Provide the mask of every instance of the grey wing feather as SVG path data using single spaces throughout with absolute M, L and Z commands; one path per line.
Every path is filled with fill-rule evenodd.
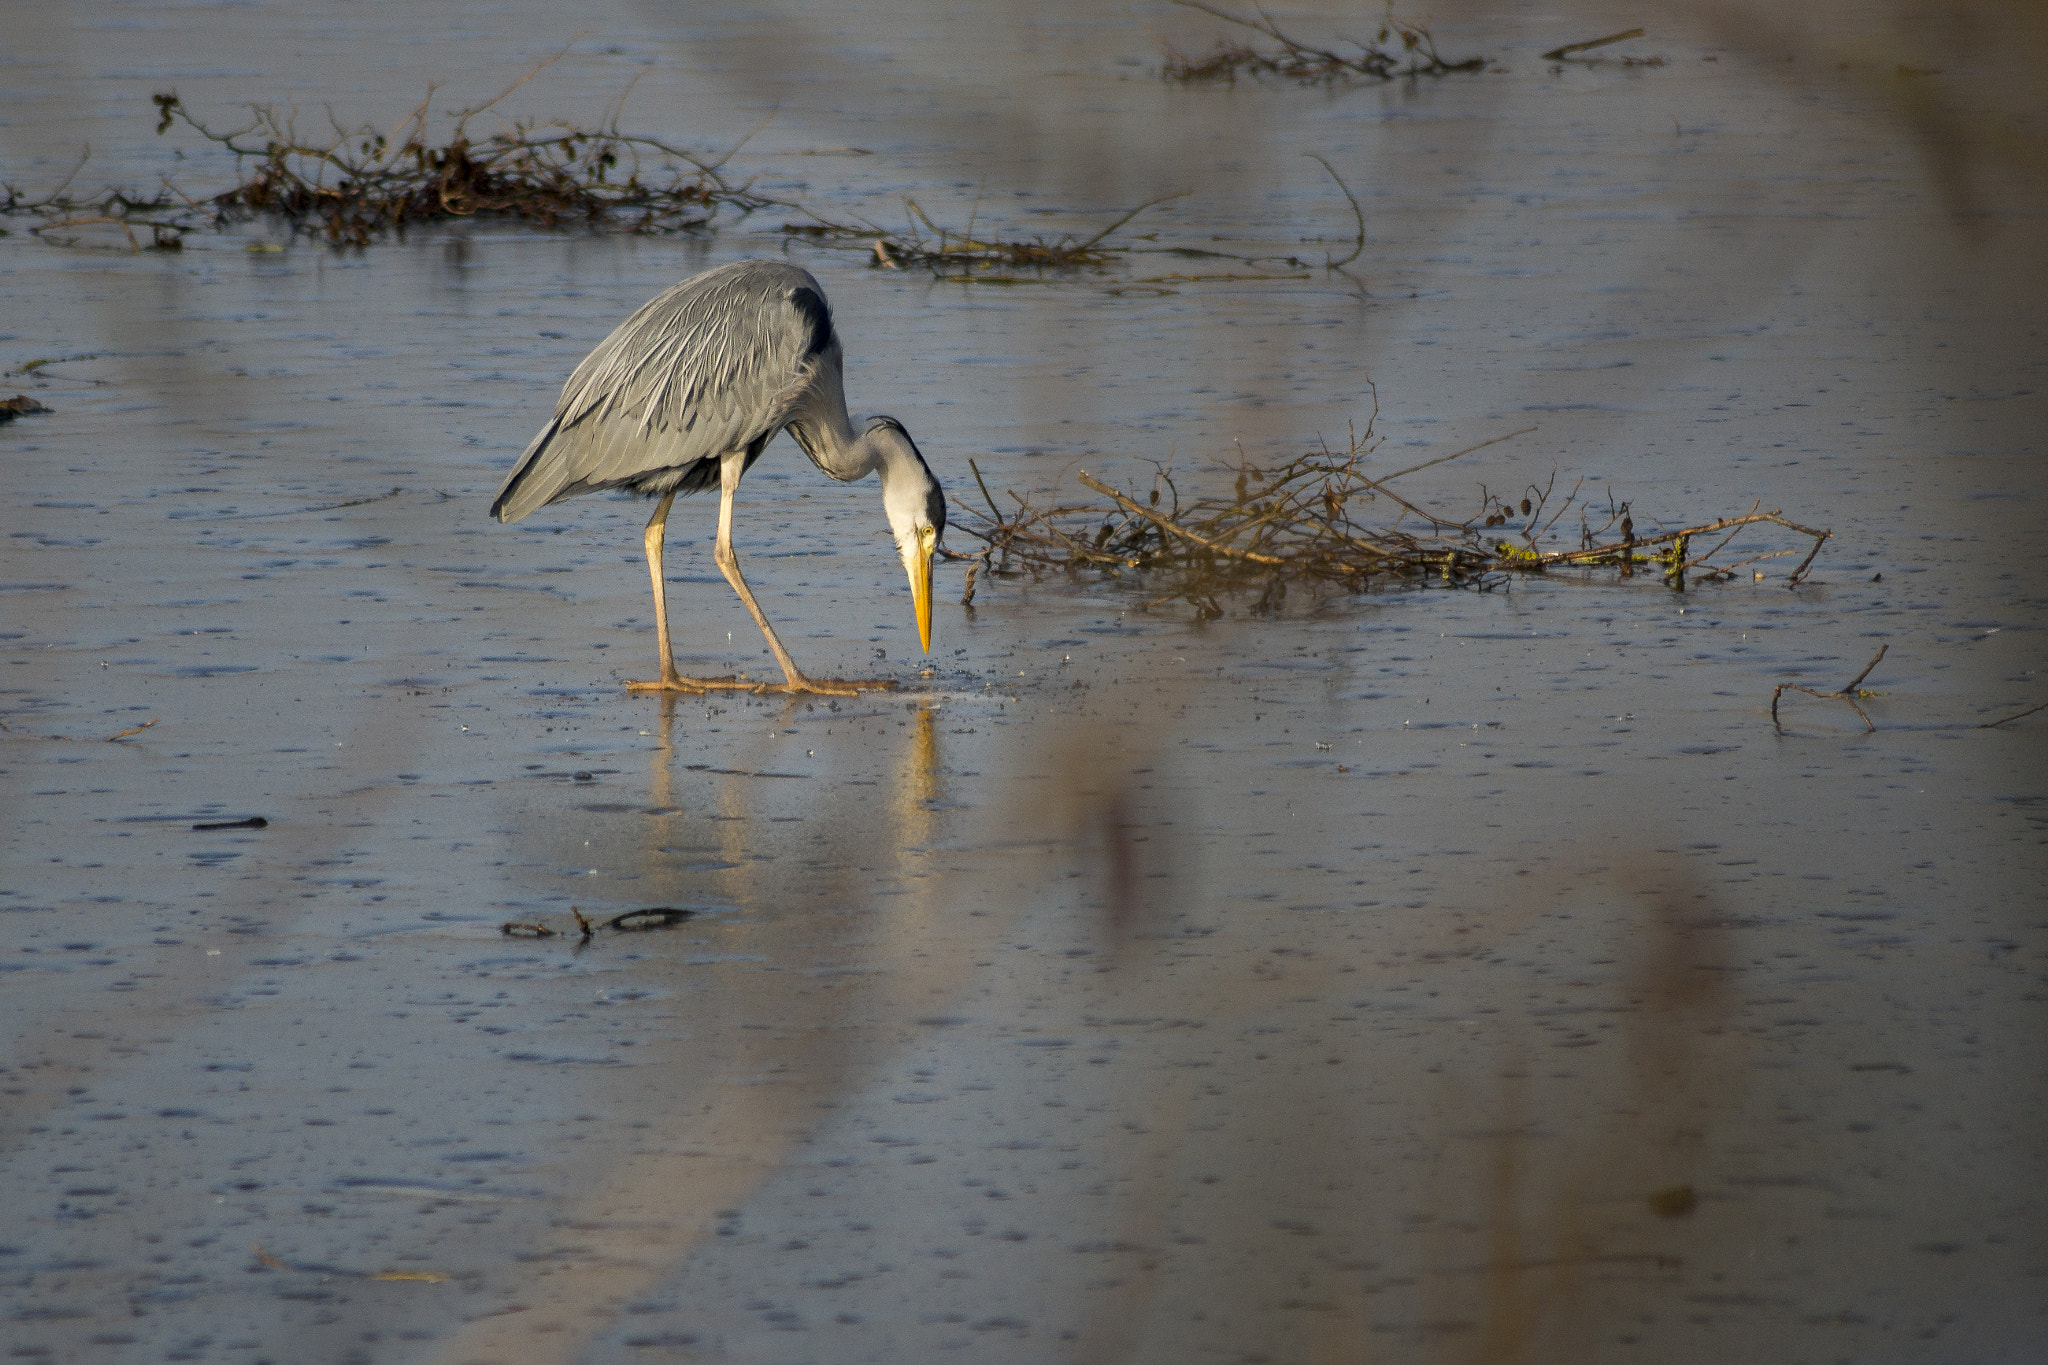
M 822 291 L 807 270 L 780 262 L 745 261 L 706 272 L 663 292 L 629 317 L 579 364 L 563 388 L 554 416 L 530 444 L 499 491 L 491 509 L 500 521 L 512 522 L 553 501 L 585 492 L 621 487 L 652 494 L 717 486 L 719 459 L 728 451 L 754 449 L 783 426 L 820 369 L 839 355 Z

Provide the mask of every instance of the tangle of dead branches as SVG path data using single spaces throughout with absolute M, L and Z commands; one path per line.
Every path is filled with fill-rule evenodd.
M 217 132 L 192 116 L 174 94 L 157 96 L 161 130 L 178 121 L 254 165 L 241 183 L 207 201 L 223 217 L 271 214 L 334 245 L 358 245 L 418 222 L 484 216 L 631 233 L 689 232 L 707 227 L 723 206 L 749 212 L 773 202 L 724 180 L 717 162 L 652 137 L 624 132 L 614 116 L 597 130 L 518 121 L 490 135 L 472 136 L 468 123 L 495 101 L 459 113 L 445 138 L 429 138 L 426 100 L 391 134 L 332 125 L 329 135 L 314 139 L 300 134 L 295 116 L 272 105 L 251 106 L 252 122 L 234 132 Z
M 492 99 L 449 115 L 453 124 L 436 134 L 429 110 L 434 88 L 393 131 L 344 126 L 329 113 L 324 130 L 304 131 L 296 108 L 250 103 L 244 125 L 222 132 L 192 114 L 174 91 L 154 95 L 159 136 L 181 125 L 234 155 L 241 179 L 227 190 L 196 199 L 166 182 L 153 195 L 111 188 L 91 197 L 71 192 L 77 170 L 52 192 L 34 196 L 14 185 L 0 185 L 0 214 L 33 214 L 45 220 L 31 231 L 63 243 L 91 224 L 118 227 L 138 250 L 137 228 L 149 229 L 154 247 L 175 249 L 186 232 L 255 216 L 279 217 L 294 231 L 340 246 L 360 246 L 414 224 L 475 217 L 514 219 L 546 227 L 573 226 L 608 232 L 669 233 L 702 231 L 726 208 L 747 213 L 777 202 L 727 180 L 721 170 L 731 154 L 715 158 L 620 128 L 626 88 L 597 129 L 515 119 L 489 134 L 473 132 L 470 124 L 563 54 L 542 61 Z
M 1132 250 L 1108 240 L 1144 211 L 1185 195 L 1184 191 L 1141 203 L 1096 232 L 1007 241 L 977 228 L 972 214 L 964 231 L 943 228 L 914 200 L 908 200 L 905 229 L 888 229 L 863 218 L 833 219 L 729 181 L 722 171 L 733 152 L 714 158 L 620 128 L 623 93 L 598 130 L 514 120 L 490 135 L 472 134 L 469 124 L 546 65 L 545 61 L 491 100 L 451 115 L 454 124 L 441 135 L 429 135 L 429 94 L 390 135 L 368 126 L 349 129 L 332 120 L 318 137 L 301 132 L 297 111 L 268 104 L 249 105 L 250 122 L 232 131 L 219 131 L 190 112 L 174 92 L 156 96 L 159 135 L 181 125 L 234 154 L 242 171 L 234 187 L 197 200 L 167 182 L 153 196 L 112 189 L 87 198 L 70 192 L 79 170 L 42 196 L 0 184 L 0 214 L 33 214 L 44 220 L 31 230 L 58 244 L 76 244 L 93 225 L 120 231 L 131 249 L 178 249 L 186 232 L 254 217 L 280 218 L 293 231 L 339 246 L 363 246 L 417 224 L 465 218 L 515 219 L 532 225 L 630 233 L 702 233 L 728 208 L 742 215 L 772 206 L 806 214 L 812 221 L 783 223 L 783 235 L 823 243 L 845 242 L 872 254 L 877 267 L 928 269 L 941 278 L 988 283 L 1023 282 L 1004 271 L 1060 272 L 1104 265 Z M 1232 278 L 1274 278 L 1271 271 Z
M 1648 533 L 1637 530 L 1629 502 L 1593 505 L 1575 487 L 1557 502 L 1554 481 L 1509 500 L 1481 488 L 1479 513 L 1462 520 L 1446 518 L 1395 491 L 1391 484 L 1405 476 L 1520 435 L 1518 431 L 1403 470 L 1373 473 L 1370 458 L 1380 444 L 1370 420 L 1342 451 L 1322 448 L 1264 468 L 1240 457 L 1230 495 L 1185 499 L 1170 468 L 1159 466 L 1146 490 L 1121 490 L 1082 472 L 1079 481 L 1108 501 L 1040 506 L 1011 491 L 1008 506 L 1000 504 L 970 460 L 986 510 L 969 502 L 956 526 L 983 541 L 975 577 L 1093 571 L 1170 589 L 1150 606 L 1181 599 L 1203 616 L 1221 616 L 1220 595 L 1257 590 L 1259 611 L 1277 607 L 1291 582 L 1331 585 L 1354 591 L 1389 582 L 1486 588 L 1515 576 L 1575 570 L 1613 570 L 1622 577 L 1655 572 L 1670 589 L 1685 592 L 1688 581 L 1727 581 L 1750 564 L 1807 551 L 1787 583 L 1801 583 L 1830 532 L 1806 527 L 1757 506 L 1739 515 Z M 1811 547 L 1775 548 L 1725 564 L 1718 559 L 1743 530 L 1776 526 L 1812 540 Z M 1575 545 L 1559 546 L 1560 526 L 1576 510 Z M 1701 554 L 1695 541 L 1727 532 Z
M 1071 234 L 1027 241 L 977 236 L 972 215 L 964 230 L 949 230 L 935 222 L 915 200 L 905 199 L 907 226 L 899 232 L 864 219 L 849 221 L 828 219 L 804 209 L 815 220 L 810 223 L 785 223 L 780 230 L 786 235 L 820 241 L 849 241 L 872 253 L 874 266 L 893 269 L 914 268 L 928 269 L 941 278 L 988 283 L 1013 282 L 1013 277 L 987 272 L 993 270 L 1065 271 L 1106 264 L 1129 249 L 1105 244 L 1110 237 L 1146 210 L 1185 196 L 1184 190 L 1144 202 L 1086 238 Z
M 1371 41 L 1346 40 L 1352 52 L 1313 46 L 1284 33 L 1263 8 L 1255 8 L 1256 18 L 1246 18 L 1195 0 L 1172 0 L 1177 6 L 1198 11 L 1254 32 L 1278 45 L 1273 47 L 1221 40 L 1206 56 L 1194 57 L 1170 51 L 1161 73 L 1166 80 L 1188 83 L 1236 80 L 1240 74 L 1326 84 L 1355 79 L 1386 81 L 1400 77 L 1439 76 L 1483 71 L 1487 59 L 1479 56 L 1452 62 L 1439 54 L 1429 30 L 1386 16 Z

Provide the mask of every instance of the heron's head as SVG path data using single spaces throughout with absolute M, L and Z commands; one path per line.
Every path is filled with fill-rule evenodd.
M 877 453 L 885 511 L 910 581 L 921 646 L 930 653 L 931 562 L 946 528 L 946 505 L 942 489 L 903 426 L 893 418 L 879 415 L 868 420 L 864 437 Z

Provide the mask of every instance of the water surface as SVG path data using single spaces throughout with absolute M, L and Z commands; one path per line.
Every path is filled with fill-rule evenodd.
M 831 485 L 782 441 L 746 481 L 739 547 L 761 600 L 814 672 L 901 677 L 902 692 L 833 703 L 629 696 L 655 665 L 636 504 L 586 498 L 498 527 L 487 502 L 578 358 L 648 295 L 707 265 L 786 249 L 770 213 L 701 240 L 600 238 L 467 223 L 340 253 L 253 223 L 164 254 L 0 237 L 0 364 L 89 354 L 9 380 L 54 410 L 7 426 L 4 748 L 2 1336 L 21 1358 L 338 1361 L 1652 1359 L 2026 1360 L 2040 1353 L 2044 761 L 2040 720 L 1977 728 L 2040 701 L 2042 571 L 2030 555 L 2043 405 L 2038 181 L 2028 145 L 1980 134 L 2027 97 L 2033 27 L 1988 7 L 1978 29 L 1924 33 L 1860 11 L 1804 33 L 1721 10 L 1629 49 L 1666 64 L 1553 69 L 1537 53 L 1644 21 L 1643 12 L 1466 7 L 1434 20 L 1445 50 L 1496 58 L 1483 76 L 1364 89 L 1176 88 L 1155 78 L 1163 46 L 1205 47 L 1219 26 L 1179 10 L 857 7 L 832 20 L 759 8 L 499 6 L 455 21 L 382 6 L 150 7 L 98 1 L 19 17 L 3 61 L 5 177 L 51 185 L 91 142 L 88 178 L 210 188 L 232 169 L 195 142 L 152 138 L 150 94 L 173 85 L 203 117 L 260 98 L 391 124 L 436 80 L 448 108 L 484 98 L 575 37 L 513 112 L 591 121 L 638 74 L 625 122 L 705 148 L 751 139 L 733 161 L 769 193 L 898 222 L 904 200 L 1011 235 L 1084 231 L 1159 193 L 1145 246 L 1229 251 L 1296 280 L 1173 280 L 1191 257 L 1139 256 L 1103 275 L 1012 287 L 943 283 L 798 245 L 838 310 L 853 406 L 901 416 L 962 506 L 974 457 L 998 494 L 1072 492 L 1071 469 L 1137 481 L 1156 459 L 1219 487 L 1225 459 L 1291 455 L 1377 417 L 1389 470 L 1531 425 L 1536 431 L 1407 481 L 1447 514 L 1557 474 L 1671 526 L 1764 506 L 1836 532 L 1811 583 L 1788 590 L 1785 559 L 1679 596 L 1649 578 L 1234 602 L 1210 623 L 1133 582 L 985 580 L 970 612 L 942 569 L 932 658 L 922 659 L 872 486 Z M 767 669 L 765 651 L 709 561 L 710 503 L 671 519 L 671 598 L 684 670 Z M 694 912 L 662 931 L 507 939 L 507 920 L 571 928 L 571 905 L 596 918 L 650 905 Z M 1868 731 L 1841 702 L 1769 698 L 1777 682 L 1840 687 L 1884 644 Z M 1351 211 L 1309 151 L 1330 159 L 1364 206 L 1367 247 L 1345 274 Z M 1286 20 L 1322 38 L 1353 19 L 1306 12 Z

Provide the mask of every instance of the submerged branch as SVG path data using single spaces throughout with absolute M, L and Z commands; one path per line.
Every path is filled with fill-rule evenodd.
M 1566 44 L 1540 54 L 1543 60 L 1557 62 L 1576 62 L 1588 65 L 1598 65 L 1608 59 L 1601 57 L 1587 57 L 1580 55 L 1620 42 L 1644 36 L 1646 30 L 1640 26 L 1589 40 Z M 1664 66 L 1666 60 L 1661 56 L 1640 57 L 1623 55 L 1619 60 L 1623 66 Z

